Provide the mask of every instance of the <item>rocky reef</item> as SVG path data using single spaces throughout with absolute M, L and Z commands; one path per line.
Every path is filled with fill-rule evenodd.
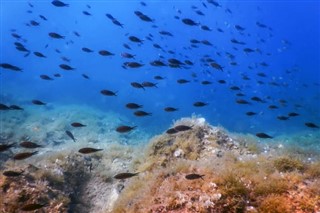
M 16 171 L 16 175 L 0 174 L 0 212 L 23 212 L 23 207 L 33 204 L 34 212 L 89 212 L 102 213 L 113 212 L 117 213 L 140 212 L 266 212 L 274 213 L 299 212 L 320 212 L 320 158 L 318 154 L 309 150 L 296 152 L 288 145 L 274 139 L 270 139 L 258 141 L 255 136 L 230 133 L 220 127 L 212 127 L 201 117 L 183 118 L 174 123 L 173 127 L 181 125 L 191 128 L 170 134 L 164 133 L 155 137 L 146 145 L 131 145 L 116 143 L 91 143 L 96 147 L 102 148 L 103 151 L 90 154 L 81 154 L 77 150 L 88 144 L 80 142 L 71 144 L 67 147 L 62 144 L 49 151 L 45 151 L 22 161 L 14 161 L 9 158 L 2 164 L 3 171 Z M 125 179 L 118 180 L 113 177 L 121 172 L 138 172 L 138 175 Z M 4 151 L 1 155 L 10 155 Z

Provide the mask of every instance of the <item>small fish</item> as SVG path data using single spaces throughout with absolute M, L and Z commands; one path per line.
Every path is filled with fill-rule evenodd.
M 179 79 L 178 78 L 177 83 L 182 84 L 188 83 L 191 81 L 184 79 Z
M 83 14 L 88 16 L 92 16 L 90 15 L 92 14 L 86 11 L 82 11 Z
M 87 147 L 86 148 L 82 148 L 78 150 L 78 152 L 84 154 L 88 154 L 100 151 L 104 150 L 103 149 L 99 149 Z
M 12 144 L 0 144 L 0 152 L 3 152 L 9 149 L 15 145 L 15 143 L 10 143 Z
M 192 20 L 188 18 L 184 18 L 183 20 L 182 18 L 182 22 L 187 25 L 192 26 L 196 26 L 200 24 L 198 23 L 197 23 Z
M 286 116 L 277 116 L 277 119 L 282 120 L 288 120 L 290 118 Z
M 306 126 L 310 128 L 319 128 L 319 126 L 313 123 L 309 122 L 305 123 Z
M 137 37 L 133 36 L 129 36 L 129 40 L 133 42 L 140 43 L 144 42 L 142 41 L 144 40 L 142 40 Z
M 83 46 L 82 51 L 89 53 L 95 52 L 94 51 L 88 48 L 84 47 Z
M 218 70 L 223 71 L 223 67 L 217 63 L 213 62 L 209 64 L 211 65 L 210 66 Z
M 241 104 L 249 104 L 251 103 L 243 99 L 238 99 L 237 98 L 236 103 Z
M 136 109 L 144 107 L 142 106 L 144 105 L 140 105 L 135 103 L 130 103 L 126 104 L 126 107 L 130 109 Z
M 40 75 L 40 78 L 44 80 L 55 80 L 52 78 L 47 75 Z
M 267 108 L 272 109 L 277 109 L 280 108 L 274 105 L 271 105 Z
M 193 173 L 191 174 L 189 174 L 184 177 L 189 180 L 193 180 L 201 178 L 203 181 L 203 177 L 206 175 L 202 175 Z
M 72 133 L 70 131 L 66 130 L 65 132 L 75 143 L 76 141 L 76 140 Z
M 10 107 L 4 104 L 1 104 L 0 102 L 0 110 L 10 110 Z
M 39 15 L 40 18 L 46 21 L 47 21 L 47 18 L 45 16 L 41 15 Z
M 202 81 L 201 84 L 206 85 L 212 84 L 212 82 L 208 81 Z
M 133 58 L 136 56 L 129 53 L 123 52 L 125 53 L 121 53 L 121 57 L 126 58 Z
M 155 60 L 155 61 L 150 62 L 150 65 L 158 67 L 166 66 L 166 64 L 159 60 Z
M 63 39 L 66 37 L 59 34 L 54 32 L 50 32 L 48 35 L 52 38 L 59 39 Z
M 17 177 L 21 175 L 24 171 L 16 172 L 18 171 L 6 170 L 8 171 L 4 171 L 3 174 L 4 176 L 9 177 Z
M 133 87 L 138 89 L 142 89 L 145 90 L 145 89 L 142 85 L 142 84 L 136 82 L 132 82 L 131 85 Z
M 38 153 L 38 151 L 34 151 L 36 152 L 27 152 L 19 153 L 13 156 L 13 159 L 16 160 L 23 160 L 32 156 Z
M 46 58 L 46 56 L 39 52 L 33 52 L 34 54 L 35 55 L 42 58 Z
M 257 113 L 249 111 L 250 112 L 246 112 L 246 115 L 251 116 L 258 114 Z
M 32 100 L 32 103 L 36 105 L 45 105 L 47 104 L 39 100 Z
M 291 117 L 299 116 L 299 114 L 294 112 L 292 112 L 287 115 Z
M 124 62 L 124 66 L 127 67 L 134 68 L 138 68 L 143 66 L 145 65 L 137 62 Z
M 111 21 L 113 22 L 112 23 L 116 25 L 121 27 L 122 29 L 124 24 L 121 23 L 117 20 L 115 19 Z
M 54 6 L 59 7 L 68 7 L 69 5 L 70 4 L 66 4 L 63 2 L 58 0 L 54 0 L 51 2 Z
M 21 142 L 20 145 L 21 147 L 28 148 L 39 148 L 44 146 L 28 141 L 23 141 L 25 142 Z
M 100 93 L 106 96 L 117 96 L 116 93 L 118 92 L 114 92 L 109 90 L 101 90 Z
M 15 105 L 10 105 L 9 108 L 12 110 L 22 110 L 24 109 L 19 106 Z
M 120 133 L 125 133 L 129 132 L 137 127 L 138 126 L 134 126 L 130 127 L 132 126 L 128 126 L 122 125 L 124 126 L 120 126 L 116 128 L 116 131 Z
M 161 76 L 154 76 L 154 79 L 159 80 L 164 80 L 165 78 Z
M 22 71 L 22 69 L 16 66 L 6 63 L 1 63 L 0 66 L 1 67 L 5 69 L 8 69 L 14 71 Z
M 139 174 L 140 173 L 120 173 L 116 175 L 113 177 L 116 179 L 125 179 L 133 177 Z
M 68 71 L 76 69 L 66 64 L 60 64 L 59 66 L 60 68 Z
M 171 128 L 167 130 L 166 133 L 169 134 L 174 134 L 179 132 L 173 128 Z
M 157 85 L 157 83 L 149 82 L 145 81 L 144 83 L 143 81 L 141 85 L 144 87 L 152 87 L 159 88 L 155 85 Z
M 175 126 L 174 129 L 178 132 L 183 131 L 187 131 L 192 129 L 192 127 L 184 125 L 177 125 L 179 126 Z
M 208 103 L 200 102 L 197 102 L 193 103 L 193 106 L 198 107 L 202 107 L 208 105 Z
M 133 115 L 139 116 L 137 117 L 147 116 L 151 116 L 152 114 L 153 113 L 148 113 L 144 111 L 137 111 L 133 113 L 135 114 Z
M 100 50 L 98 53 L 102 56 L 113 56 L 114 54 L 106 50 Z
M 86 79 L 90 79 L 89 76 L 85 75 L 87 74 L 82 74 L 82 77 Z
M 178 108 L 171 107 L 167 107 L 163 109 L 165 110 L 163 111 L 170 112 L 178 111 Z
M 44 204 L 32 203 L 31 204 L 27 204 L 21 207 L 20 210 L 25 211 L 34 211 L 42 208 L 47 205 Z
M 274 137 L 272 137 L 265 133 L 257 133 L 256 135 L 257 137 L 265 139 L 268 138 L 272 139 Z
M 70 124 L 72 125 L 70 126 L 77 127 L 85 127 L 87 126 L 78 122 L 74 122 Z

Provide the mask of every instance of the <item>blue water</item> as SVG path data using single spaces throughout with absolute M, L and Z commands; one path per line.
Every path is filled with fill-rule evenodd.
M 311 122 L 320 125 L 320 1 L 219 1 L 220 7 L 215 6 L 207 1 L 145 1 L 146 6 L 141 5 L 140 1 L 65 1 L 70 7 L 56 7 L 49 1 L 9 1 L 1 0 L 1 56 L 0 63 L 9 63 L 24 69 L 22 73 L 0 68 L 1 90 L 1 104 L 17 104 L 22 107 L 32 105 L 31 100 L 38 99 L 48 103 L 53 107 L 72 104 L 87 105 L 97 109 L 122 114 L 132 124 L 145 131 L 155 134 L 165 131 L 174 120 L 195 115 L 204 117 L 211 125 L 220 125 L 231 131 L 246 133 L 266 132 L 274 136 L 294 134 L 298 132 L 311 132 L 320 130 L 306 127 L 304 123 Z M 154 60 L 160 60 L 167 64 L 169 58 L 175 58 L 181 61 L 190 60 L 194 65 L 187 65 L 180 68 L 155 67 L 148 64 Z M 133 116 L 133 110 L 125 109 L 125 103 L 133 102 L 143 105 L 143 111 L 152 112 L 152 116 L 140 117 Z M 158 83 L 157 88 L 135 89 L 129 83 L 144 81 Z M 198 26 L 188 26 L 180 20 L 187 17 L 202 25 L 207 25 L 213 31 L 204 31 Z M 223 67 L 222 72 L 201 61 L 205 54 Z M 13 42 L 20 42 L 31 51 L 30 56 L 16 50 Z M 141 68 L 122 68 L 123 62 L 134 61 L 144 64 Z M 155 20 L 152 22 L 143 22 L 133 12 L 140 11 Z M 207 40 L 214 46 L 199 44 L 195 47 L 191 47 L 190 39 Z M 102 88 L 118 92 L 116 97 L 103 96 L 99 93 Z M 115 25 L 105 16 L 107 12 L 123 24 L 123 28 Z M 277 119 L 277 116 L 287 116 L 291 111 L 300 114 L 285 121 Z M 54 39 L 48 36 L 49 31 L 64 35 L 66 39 Z M 135 36 L 145 41 L 141 45 L 128 40 L 128 36 Z M 98 50 L 108 50 L 116 55 L 104 57 L 98 54 Z M 77 69 L 70 71 L 62 70 L 58 64 L 67 64 Z M 168 113 L 162 109 L 168 106 L 179 108 L 177 112 Z M 120 54 L 126 52 L 136 55 L 134 59 L 122 58 Z M 192 106 L 198 100 L 209 104 L 200 108 Z M 236 99 L 244 99 L 252 103 L 248 105 L 237 104 Z M 172 33 L 174 37 L 159 35 L 161 29 Z M 39 76 L 45 74 L 55 79 L 51 81 L 42 80 Z M 262 99 L 267 103 L 261 103 L 250 100 L 254 95 Z M 34 50 L 43 53 L 47 58 L 40 58 L 34 55 Z M 185 84 L 177 84 L 177 79 L 186 79 L 192 82 Z M 40 26 L 26 26 L 32 20 L 39 22 Z M 18 40 L 11 35 L 13 30 L 23 38 Z M 84 47 L 92 49 L 94 53 L 86 53 L 80 49 Z M 247 44 L 243 45 L 231 43 L 232 38 Z M 246 54 L 242 48 L 251 48 L 255 52 Z M 160 81 L 153 78 L 158 74 L 166 78 Z M 239 86 L 240 91 L 231 91 L 230 86 Z M 212 81 L 211 85 L 201 85 L 203 80 Z M 268 105 L 277 105 L 279 109 L 269 110 Z M 246 116 L 247 111 L 257 112 L 254 116 Z M 235 24 L 246 29 L 241 32 L 236 29 Z M 61 60 L 62 56 L 69 58 L 70 64 Z M 256 23 L 266 24 L 267 28 L 259 28 Z M 152 44 L 159 44 L 164 50 L 154 48 Z M 122 44 L 128 44 L 132 50 L 125 49 Z M 52 76 L 56 73 L 61 73 L 60 79 Z M 236 57 L 232 60 L 228 57 L 227 52 Z M 237 92 L 244 93 L 243 97 L 236 97 Z M 220 84 L 217 80 L 225 80 L 227 84 Z M 90 12 L 91 16 L 84 15 L 82 11 Z M 261 72 L 265 73 L 266 77 L 257 76 Z M 83 78 L 82 74 L 88 75 L 90 80 Z M 39 15 L 45 16 L 48 20 L 42 20 Z M 206 15 L 197 15 L 197 10 Z M 238 65 L 229 65 L 233 60 Z M 262 62 L 268 63 L 267 67 L 261 65 Z M 247 76 L 250 80 L 244 80 L 243 75 Z M 75 36 L 74 31 L 79 33 L 80 37 Z M 146 38 L 151 35 L 152 41 Z M 286 104 L 280 103 L 281 98 Z M 56 53 L 56 48 L 62 53 Z M 218 33 L 217 28 L 223 29 Z

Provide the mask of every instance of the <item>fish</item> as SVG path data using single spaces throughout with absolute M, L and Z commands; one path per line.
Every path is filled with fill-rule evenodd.
M 142 41 L 144 40 L 142 40 L 137 37 L 133 36 L 129 36 L 129 40 L 133 42 L 140 43 L 144 42 Z
M 100 151 L 104 150 L 103 149 L 99 149 L 87 147 L 83 148 L 82 148 L 78 150 L 78 152 L 84 154 L 88 154 Z
M 153 113 L 148 113 L 144 111 L 139 110 L 139 111 L 134 112 L 134 116 L 135 115 L 139 117 L 146 116 L 151 116 L 152 114 Z
M 113 56 L 114 54 L 106 50 L 100 50 L 98 53 L 102 56 Z
M 24 152 L 15 154 L 13 157 L 14 160 L 23 160 L 32 156 L 38 153 L 38 151 L 34 151 L 36 152 Z
M 209 64 L 211 65 L 210 66 L 218 70 L 223 71 L 223 68 L 220 64 L 213 62 Z
M 20 210 L 25 211 L 34 211 L 42 208 L 46 206 L 47 204 L 31 203 L 29 204 L 27 204 L 21 207 Z
M 120 54 L 122 56 L 120 57 L 127 58 L 133 58 L 134 60 L 135 55 L 129 54 L 131 53 L 124 52 Z
M 257 133 L 256 136 L 260 138 L 267 139 L 267 138 L 272 139 L 273 137 L 265 133 Z
M 237 86 L 233 86 L 229 88 L 232 90 L 242 90 Z
M 277 116 L 277 119 L 282 120 L 288 120 L 290 118 L 286 116 Z
M 0 110 L 10 110 L 10 107 L 4 104 L 1 104 L 0 102 Z
M 252 97 L 251 100 L 258 102 L 263 102 L 261 103 L 265 102 L 260 98 L 256 96 Z
M 93 15 L 92 14 L 86 11 L 82 11 L 83 14 L 89 16 Z
M 132 87 L 145 90 L 144 86 L 141 84 L 136 82 L 132 82 L 131 85 Z
M 13 147 L 16 143 L 13 143 L 9 144 L 0 144 L 0 152 L 3 152 Z
M 66 64 L 60 64 L 59 66 L 60 68 L 68 71 L 76 69 Z
M 111 21 L 113 22 L 112 23 L 116 25 L 121 27 L 122 29 L 124 24 L 121 23 L 117 20 L 115 19 Z
M 106 96 L 117 96 L 116 93 L 118 92 L 109 91 L 111 90 L 107 90 L 103 89 L 105 90 L 101 90 L 100 93 Z
M 182 18 L 182 22 L 187 25 L 192 26 L 197 26 L 200 24 L 193 21 L 193 20 L 188 18 L 184 18 L 183 20 Z
M 85 75 L 87 74 L 82 74 L 82 77 L 86 79 L 90 79 L 89 76 Z
M 171 128 L 167 130 L 166 133 L 169 134 L 174 134 L 179 132 L 173 128 Z
M 201 84 L 206 85 L 212 84 L 212 82 L 208 81 L 202 81 Z
M 6 170 L 8 171 L 4 171 L 2 174 L 7 177 L 17 177 L 21 175 L 21 173 L 22 175 L 24 171 L 16 172 L 18 171 Z
M 63 39 L 66 37 L 59 34 L 54 32 L 50 32 L 48 35 L 52 38 L 59 39 Z
M 113 177 L 116 179 L 125 179 L 133 177 L 139 174 L 140 173 L 121 173 L 117 174 Z
M 24 109 L 19 106 L 15 105 L 10 105 L 9 108 L 12 110 L 22 110 Z
M 20 146 L 26 148 L 40 148 L 44 146 L 28 141 L 24 141 L 20 143 Z
M 251 116 L 258 114 L 257 113 L 249 111 L 250 112 L 246 112 L 246 115 Z
M 251 103 L 243 99 L 238 99 L 237 98 L 236 103 L 241 104 L 251 104 Z
M 178 110 L 178 108 L 170 107 L 166 107 L 165 106 L 164 111 L 169 112 L 179 111 Z
M 157 83 L 154 83 L 145 81 L 144 83 L 143 81 L 141 85 L 144 87 L 154 87 L 159 88 L 155 85 L 157 85 Z
M 71 126 L 76 127 L 85 127 L 87 126 L 83 124 L 78 122 L 75 122 L 71 123 Z
M 0 66 L 1 67 L 5 69 L 8 69 L 14 71 L 22 71 L 22 69 L 16 66 L 12 65 L 8 63 L 1 63 Z
M 67 4 L 59 0 L 54 0 L 51 2 L 54 6 L 59 7 L 67 7 L 70 5 L 68 4 Z
M 192 129 L 192 127 L 184 125 L 177 125 L 179 126 L 175 126 L 174 129 L 178 132 L 183 131 L 187 131 Z
M 178 78 L 177 83 L 182 84 L 188 83 L 191 81 L 183 79 L 179 79 Z
M 131 131 L 137 127 L 138 126 L 131 126 L 133 127 L 124 125 L 122 126 L 118 126 L 116 129 L 117 132 L 122 133 L 126 133 Z
M 267 108 L 272 109 L 278 109 L 280 107 L 273 105 L 271 105 Z
M 32 20 L 31 19 L 30 24 L 33 26 L 39 26 L 41 24 L 39 22 Z
M 165 78 L 161 76 L 154 76 L 154 79 L 159 80 L 164 80 Z
M 42 58 L 46 58 L 46 56 L 39 52 L 33 52 L 34 54 L 35 55 Z
M 163 62 L 159 60 L 155 60 L 151 62 L 150 61 L 150 65 L 158 67 L 166 66 L 167 65 Z
M 112 15 L 107 13 L 108 14 L 105 14 L 107 17 L 108 18 L 111 20 L 115 20 L 115 19 Z
M 288 113 L 288 116 L 292 117 L 299 116 L 299 114 L 295 112 L 290 112 L 292 113 Z
M 58 73 L 54 74 L 54 77 L 60 77 L 62 76 Z
M 76 141 L 76 140 L 72 133 L 70 131 L 66 130 L 65 132 L 75 143 Z
M 126 107 L 130 109 L 136 109 L 144 107 L 142 106 L 144 105 L 140 105 L 135 103 L 128 103 L 127 102 Z
M 305 123 L 306 126 L 310 128 L 319 128 L 319 126 L 313 123 L 309 122 Z
M 124 66 L 126 67 L 135 68 L 139 68 L 145 65 L 137 62 L 124 62 Z
M 225 80 L 218 80 L 218 83 L 223 84 L 227 83 L 226 82 Z
M 195 102 L 194 101 L 193 106 L 198 107 L 202 107 L 208 105 L 208 103 L 200 102 Z
M 86 47 L 84 47 L 83 46 L 82 51 L 89 53 L 94 52 L 94 51 Z
M 44 80 L 55 80 L 52 78 L 47 75 L 40 75 L 40 78 Z
M 203 177 L 206 175 L 202 175 L 193 173 L 191 174 L 189 174 L 184 177 L 189 180 L 193 180 L 201 178 L 203 181 Z
M 47 104 L 39 100 L 32 100 L 32 103 L 36 105 L 45 105 Z
M 43 20 L 47 21 L 47 18 L 45 16 L 41 15 L 38 16 Z

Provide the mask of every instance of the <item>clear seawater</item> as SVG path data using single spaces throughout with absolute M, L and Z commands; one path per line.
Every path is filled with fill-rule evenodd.
M 145 7 L 138 1 L 64 1 L 69 7 L 56 7 L 49 1 L 17 1 L 1 0 L 0 20 L 1 20 L 0 63 L 8 63 L 22 68 L 23 73 L 0 68 L 1 89 L 0 94 L 0 102 L 7 105 L 15 104 L 21 106 L 31 115 L 41 112 L 39 119 L 46 119 L 46 110 L 63 108 L 67 113 L 69 105 L 72 112 L 75 106 L 86 106 L 100 113 L 113 113 L 121 118 L 108 131 L 114 131 L 117 125 L 130 125 L 151 135 L 159 134 L 168 129 L 174 120 L 194 115 L 204 117 L 210 124 L 222 126 L 230 131 L 255 134 L 259 132 L 264 132 L 275 137 L 287 135 L 319 133 L 319 128 L 308 128 L 304 123 L 311 122 L 320 126 L 320 1 L 219 1 L 218 7 L 207 1 L 144 1 Z M 150 66 L 150 61 L 159 60 L 167 64 L 172 57 L 181 61 L 190 60 L 194 65 L 185 65 L 180 68 Z M 129 101 L 143 105 L 142 110 L 152 113 L 152 116 L 138 117 L 125 106 Z M 148 81 L 157 83 L 157 88 L 135 89 L 130 83 Z M 123 62 L 134 61 L 145 65 L 139 68 L 122 68 Z M 29 50 L 30 54 L 16 50 L 14 42 L 20 42 Z M 133 11 L 139 11 L 151 18 L 153 22 L 142 21 Z M 223 71 L 214 68 L 204 59 L 212 59 L 223 67 Z M 287 116 L 291 111 L 300 114 L 287 120 L 279 120 L 276 116 Z M 210 41 L 211 46 L 200 43 L 192 47 L 191 39 Z M 104 96 L 99 92 L 104 89 L 117 92 L 117 96 Z M 105 14 L 109 13 L 122 24 L 123 28 L 114 24 Z M 181 22 L 185 17 L 193 20 L 199 25 L 190 26 Z M 65 39 L 54 39 L 49 36 L 50 31 L 64 35 Z M 37 106 L 30 103 L 34 98 L 47 103 L 47 106 Z M 66 71 L 60 68 L 59 64 L 68 64 L 76 70 Z M 144 41 L 140 44 L 130 41 L 128 36 L 135 36 Z M 114 56 L 102 56 L 97 53 L 101 50 L 109 50 Z M 177 112 L 166 112 L 162 109 L 169 106 L 179 108 Z M 135 55 L 134 59 L 123 58 L 120 54 L 125 52 Z M 193 102 L 201 101 L 209 104 L 203 107 L 194 107 Z M 252 104 L 237 104 L 236 99 L 245 99 Z M 47 75 L 54 79 L 49 81 L 41 79 L 39 75 Z M 35 51 L 43 53 L 47 58 L 40 58 L 34 55 Z M 231 43 L 231 38 L 246 43 L 245 45 Z M 191 81 L 185 84 L 176 83 L 179 78 Z M 265 103 L 250 100 L 254 96 L 261 98 Z M 161 35 L 159 31 L 169 31 L 173 36 Z M 201 30 L 201 25 L 207 25 L 212 31 Z M 83 46 L 94 51 L 90 53 L 82 51 Z M 245 53 L 243 48 L 251 48 L 255 52 Z M 269 110 L 269 105 L 277 105 L 279 109 Z M 253 116 L 245 115 L 249 110 L 258 114 Z M 156 75 L 164 76 L 164 80 L 153 79 Z M 232 86 L 240 87 L 240 91 L 230 90 Z M 38 22 L 39 26 L 30 25 L 31 20 Z M 12 32 L 21 35 L 20 39 L 13 37 Z M 69 57 L 70 63 L 63 61 L 61 57 Z M 213 84 L 203 85 L 201 81 L 209 81 Z M 235 28 L 236 24 L 243 27 L 242 31 Z M 2 110 L 0 116 L 6 116 L 7 111 Z M 122 44 L 129 44 L 131 50 L 125 48 Z M 257 73 L 264 73 L 267 77 L 260 77 Z M 91 78 L 86 80 L 81 74 L 85 74 Z M 66 118 L 66 123 L 77 122 Z M 257 22 L 267 26 L 263 28 L 258 26 Z M 162 49 L 154 48 L 154 44 L 160 45 Z M 92 16 L 84 15 L 83 11 L 89 12 Z M 226 84 L 220 84 L 218 80 L 225 80 Z M 235 59 L 230 59 L 227 54 L 232 54 Z M 245 96 L 238 98 L 239 91 Z M 62 77 L 53 77 L 58 72 Z M 15 111 L 15 116 L 19 116 L 20 111 Z M 47 20 L 40 19 L 39 15 L 44 16 Z M 200 15 L 195 12 L 200 11 L 205 15 Z M 80 38 L 73 33 L 78 31 Z M 234 61 L 238 65 L 230 65 Z M 268 66 L 261 65 L 264 61 Z

